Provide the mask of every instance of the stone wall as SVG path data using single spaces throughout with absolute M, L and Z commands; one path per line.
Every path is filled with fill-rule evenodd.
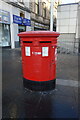
M 79 32 L 78 27 L 79 26 L 78 23 L 78 17 L 79 15 L 77 14 L 80 13 L 79 11 L 78 13 L 78 7 L 78 3 L 73 3 L 75 4 L 71 4 L 59 5 L 58 8 L 57 24 L 57 32 L 61 32 L 59 33 L 61 34 L 58 40 L 58 50 L 59 52 L 70 53 L 78 53 L 79 38 L 78 33 Z

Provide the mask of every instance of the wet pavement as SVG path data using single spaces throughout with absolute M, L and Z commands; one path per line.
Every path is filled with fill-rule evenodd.
M 15 50 L 7 49 L 3 49 L 3 54 L 2 56 L 3 60 L 2 67 L 3 67 L 2 72 L 3 77 L 2 82 L 3 82 L 2 86 L 3 88 L 2 95 L 3 99 L 2 97 L 3 102 L 2 105 L 3 106 L 2 113 L 3 118 L 20 118 L 18 119 L 25 118 L 77 118 L 79 117 L 78 104 L 78 88 L 75 86 L 70 86 L 66 85 L 56 84 L 56 89 L 54 90 L 41 92 L 37 92 L 26 89 L 23 86 L 21 63 L 21 54 L 19 49 L 13 49 Z M 58 75 L 58 79 L 63 79 L 59 77 Z

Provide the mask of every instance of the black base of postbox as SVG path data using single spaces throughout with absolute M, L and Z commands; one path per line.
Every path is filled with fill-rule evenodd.
M 34 81 L 23 78 L 23 84 L 25 88 L 36 91 L 44 91 L 56 89 L 55 88 L 56 79 L 47 81 L 41 82 Z

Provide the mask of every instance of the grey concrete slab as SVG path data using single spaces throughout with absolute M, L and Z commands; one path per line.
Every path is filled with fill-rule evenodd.
M 67 86 L 78 87 L 78 81 L 68 80 L 60 79 L 56 79 L 56 84 Z
M 65 86 L 61 85 L 56 85 L 56 89 L 50 92 L 51 95 L 55 94 L 53 95 L 59 95 L 69 97 L 74 97 L 74 87 Z
M 60 79 L 69 80 L 73 80 L 78 81 L 78 69 L 79 71 L 78 62 L 78 55 L 66 54 L 58 54 L 57 57 L 57 78 Z

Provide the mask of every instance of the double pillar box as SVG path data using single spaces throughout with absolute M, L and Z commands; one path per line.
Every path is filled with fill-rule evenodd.
M 57 47 L 57 38 L 59 35 L 60 34 L 56 32 L 44 31 L 29 31 L 27 32 L 23 32 L 18 34 L 18 35 L 20 38 L 21 44 L 22 60 L 23 79 L 24 88 L 25 87 L 29 88 L 27 89 L 36 90 L 42 90 L 40 91 L 46 90 L 50 90 L 55 88 L 56 74 L 56 69 Z

